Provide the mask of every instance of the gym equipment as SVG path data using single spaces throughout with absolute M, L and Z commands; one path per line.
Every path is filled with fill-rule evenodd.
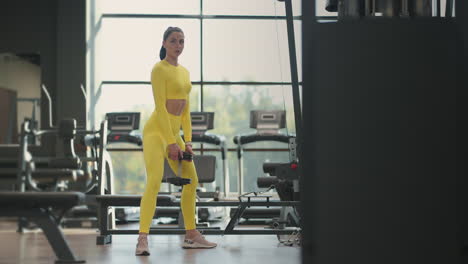
M 132 143 L 142 147 L 142 140 L 141 135 L 136 134 L 132 134 L 132 132 L 139 129 L 140 119 L 140 113 L 136 112 L 114 112 L 105 114 L 108 121 L 108 129 L 109 133 L 107 139 L 108 144 L 112 143 L 125 142 Z
M 35 191 L 40 192 L 70 189 L 70 185 L 79 182 L 83 182 L 89 180 L 89 176 L 82 170 L 82 160 L 88 158 L 81 158 L 77 156 L 74 150 L 74 140 L 77 134 L 76 121 L 72 119 L 61 120 L 57 129 L 45 130 L 30 129 L 30 120 L 26 120 L 22 125 L 20 136 L 20 145 L 8 145 L 0 147 L 0 182 L 13 184 L 15 189 L 21 191 Z M 54 157 L 44 157 L 41 153 L 41 146 L 29 146 L 30 139 L 48 134 L 56 134 L 57 138 L 56 152 Z M 72 224 L 69 223 L 77 220 L 67 217 L 75 210 L 69 210 L 66 217 L 59 222 L 64 226 L 89 226 L 89 224 L 84 225 Z M 18 230 L 20 233 L 25 226 L 26 222 L 20 220 Z M 97 217 L 94 217 L 95 226 L 97 226 Z M 86 202 L 89 203 L 89 196 Z
M 270 230 L 260 229 L 237 229 L 236 227 L 247 208 L 252 206 L 259 207 L 298 206 L 298 201 L 288 201 L 284 202 L 280 201 L 270 201 L 268 196 L 265 201 L 258 201 L 262 197 L 244 196 L 239 198 L 239 201 L 218 201 L 209 196 L 196 202 L 199 220 L 209 220 L 214 218 L 218 215 L 226 216 L 225 210 L 215 210 L 220 207 L 224 209 L 231 207 L 237 208 L 235 214 L 231 216 L 231 220 L 224 230 L 220 228 L 198 228 L 206 234 L 292 234 L 299 230 L 295 227 L 286 227 L 282 229 L 274 229 Z M 137 234 L 139 230 L 117 230 L 109 226 L 113 222 L 106 218 L 109 208 L 118 206 L 139 207 L 140 205 L 141 196 L 137 195 L 101 195 L 96 197 L 99 204 L 101 218 L 99 222 L 99 226 L 100 234 L 97 238 L 97 244 L 106 244 L 111 243 L 111 235 L 116 234 Z M 197 112 L 192 114 L 193 129 L 192 142 L 200 142 L 213 144 L 219 146 L 222 154 L 224 169 L 228 169 L 225 162 L 226 152 L 224 137 L 208 134 L 205 130 L 212 129 L 214 113 L 203 113 Z M 180 204 L 176 196 L 159 192 L 157 199 L 158 208 L 157 211 L 157 216 L 168 216 L 181 219 L 180 214 Z M 215 161 L 214 157 L 209 155 L 195 155 L 193 161 L 196 163 L 198 158 L 205 157 L 210 166 L 197 166 L 197 170 L 200 182 L 213 182 Z M 178 228 L 169 228 L 159 227 L 150 229 L 150 233 L 167 234 L 184 234 L 184 229 L 180 220 Z M 165 177 L 172 177 L 170 167 L 165 167 Z M 229 190 L 227 172 L 225 175 L 225 190 Z M 201 170 L 209 168 L 206 172 Z M 199 197 L 204 192 L 199 192 Z
M 268 111 L 262 110 L 254 110 L 250 112 L 250 128 L 254 128 L 257 130 L 255 133 L 236 136 L 233 140 L 237 145 L 239 171 L 238 182 L 239 190 L 239 195 L 244 195 L 243 182 L 244 175 L 243 170 L 243 159 L 242 155 L 244 146 L 248 144 L 263 141 L 271 141 L 287 143 L 291 146 L 291 142 L 293 142 L 294 136 L 280 133 L 280 129 L 285 128 L 285 118 L 286 112 L 283 110 Z M 245 210 L 243 216 L 246 220 L 253 219 L 271 219 L 273 220 L 272 224 L 275 225 L 279 222 L 275 219 L 281 218 L 283 208 L 254 208 L 252 207 Z M 259 177 L 257 180 L 257 184 L 259 188 L 267 188 L 272 189 L 271 186 L 282 186 L 283 194 L 287 189 L 289 192 L 289 184 L 279 183 L 276 182 L 277 178 L 269 177 Z M 280 196 L 280 201 L 293 201 L 293 199 L 286 199 L 290 197 Z M 235 209 L 231 210 L 231 217 L 236 213 Z M 279 221 L 284 223 L 286 219 L 279 220 Z M 295 152 L 290 149 L 290 153 L 295 153 Z
M 91 179 L 92 180 L 79 190 L 89 194 L 99 194 L 112 193 L 112 166 L 108 154 L 99 147 L 105 144 L 105 126 L 99 131 L 89 131 L 82 129 L 77 129 L 76 120 L 72 119 L 61 120 L 57 127 L 52 124 L 52 102 L 46 87 L 42 84 L 42 89 L 48 101 L 49 107 L 49 130 L 36 130 L 35 120 L 26 120 L 22 125 L 19 145 L 12 145 L 0 146 L 0 182 L 5 183 L 16 183 L 16 189 L 23 191 L 27 190 L 44 191 L 54 191 L 68 189 L 73 189 L 74 185 L 82 184 Z M 36 142 L 37 138 L 45 135 L 56 135 L 56 145 L 54 157 L 44 155 L 43 147 L 28 144 Z M 81 208 L 77 210 L 70 210 L 66 217 L 61 221 L 61 225 L 70 227 L 83 226 L 91 226 L 88 221 L 83 225 L 79 216 L 74 215 L 74 211 L 85 211 Z M 77 142 L 91 148 L 91 156 L 77 157 L 74 147 Z M 86 204 L 81 206 L 85 208 L 95 206 L 92 195 L 87 195 Z M 84 173 L 83 166 L 87 172 L 90 161 L 93 165 L 92 173 Z M 97 226 L 97 216 L 90 222 Z M 23 226 L 20 220 L 19 232 Z M 77 140 L 78 136 L 83 137 Z
M 181 161 L 188 161 L 192 162 L 193 160 L 193 155 L 189 153 L 185 152 L 183 152 L 183 156 L 181 157 L 179 157 L 178 174 L 176 177 L 168 177 L 164 180 L 167 180 L 165 181 L 176 186 L 181 186 L 192 183 L 191 182 L 191 179 L 182 178 L 181 175 Z
M 39 135 L 57 133 L 62 139 L 59 140 L 56 148 L 55 160 L 49 163 L 50 158 L 44 156 L 39 153 L 33 153 L 35 163 L 44 164 L 43 167 L 57 167 L 70 166 L 74 168 L 81 168 L 86 171 L 85 175 L 81 181 L 68 181 L 68 186 L 61 186 L 62 189 L 78 190 L 82 192 L 86 193 L 86 203 L 69 211 L 61 222 L 62 226 L 71 227 L 97 227 L 97 205 L 94 196 L 100 194 L 109 194 L 113 193 L 113 186 L 112 163 L 109 154 L 103 147 L 107 142 L 107 122 L 105 119 L 101 124 L 100 130 L 88 130 L 76 127 L 76 121 L 64 121 L 60 121 L 59 127 L 55 127 L 52 122 L 52 100 L 45 85 L 42 85 L 42 89 L 47 98 L 49 109 L 49 126 L 52 128 L 48 130 L 39 130 L 33 136 L 29 138 L 29 142 L 35 142 L 34 138 Z M 80 146 L 82 156 L 78 157 L 75 152 L 74 146 Z M 73 127 L 73 132 L 69 130 L 71 126 Z M 73 122 L 73 125 L 69 123 Z
M 304 174 L 302 167 L 300 163 L 304 156 L 303 145 L 303 127 L 304 127 L 302 115 L 302 111 L 301 96 L 299 88 L 298 73 L 296 57 L 296 49 L 292 7 L 291 0 L 285 0 L 286 21 L 287 25 L 288 39 L 290 66 L 292 85 L 293 102 L 296 133 L 296 137 L 289 140 L 290 144 L 289 146 L 290 152 L 290 162 L 295 163 L 294 170 L 297 170 L 297 179 L 294 180 L 293 187 L 299 193 L 300 182 Z M 293 214 L 298 207 L 293 207 L 294 211 L 290 214 L 290 209 L 286 210 L 284 206 L 279 219 L 281 220 Z M 301 242 L 300 232 L 303 228 L 300 228 L 296 233 L 291 235 L 290 238 L 294 237 L 293 241 Z M 299 227 L 302 227 L 301 223 L 300 219 L 294 219 L 294 221 Z M 278 235 L 279 242 L 287 241 L 289 243 L 290 239 L 284 240 Z
M 295 136 L 281 133 L 279 130 L 285 128 L 285 118 L 286 112 L 283 110 L 268 111 L 260 110 L 254 110 L 250 112 L 250 127 L 258 130 L 254 133 L 250 134 L 238 135 L 232 139 L 237 146 L 238 170 L 239 171 L 238 178 L 238 194 L 241 195 L 244 193 L 243 150 L 244 146 L 248 144 L 263 141 L 272 141 L 285 143 L 289 143 L 290 139 Z
M 441 17 L 441 1 L 436 1 L 434 5 L 434 0 L 327 0 L 325 9 L 330 12 L 338 12 L 338 19 L 358 19 L 366 17 L 403 17 L 405 18 L 410 17 L 414 18 L 419 17 L 432 17 L 434 16 Z M 453 17 L 454 5 L 454 0 L 446 0 L 446 10 L 445 17 Z
M 254 201 L 243 198 L 239 201 L 219 201 L 199 202 L 195 203 L 197 207 L 234 207 L 238 208 L 236 215 L 232 218 L 224 230 L 220 229 L 202 229 L 204 234 L 209 235 L 214 234 L 223 235 L 238 234 L 261 235 L 272 234 L 277 235 L 279 234 L 290 235 L 300 230 L 296 227 L 281 229 L 254 229 L 252 228 L 236 229 L 239 220 L 246 208 L 250 206 L 262 206 L 266 207 L 275 206 L 298 206 L 300 202 L 292 201 L 283 202 L 261 201 Z M 140 206 L 141 195 L 102 195 L 97 197 L 99 205 L 100 215 L 106 215 L 109 207 L 116 206 Z M 109 227 L 109 222 L 105 219 L 101 219 L 99 229 L 100 233 L 97 238 L 97 244 L 100 245 L 112 243 L 112 235 L 122 234 L 123 235 L 138 234 L 139 230 L 118 230 Z M 158 207 L 179 207 L 180 203 L 176 200 L 174 196 L 168 195 L 158 195 L 157 200 Z M 184 234 L 186 229 L 180 228 L 151 228 L 149 234 Z
M 12 183 L 16 182 L 16 189 L 20 191 L 31 190 L 37 191 L 52 190 L 57 190 L 59 182 L 70 181 L 76 181 L 84 176 L 84 172 L 80 169 L 81 161 L 75 154 L 73 148 L 73 139 L 76 133 L 76 121 L 72 119 L 70 120 L 61 120 L 59 129 L 54 131 L 50 131 L 30 129 L 30 120 L 25 120 L 21 126 L 20 139 L 20 145 L 9 145 L 0 147 L 0 181 Z M 64 152 L 53 158 L 46 158 L 39 159 L 39 162 L 47 164 L 46 168 L 40 168 L 36 167 L 36 162 L 29 150 L 28 141 L 29 138 L 45 134 L 47 133 L 56 133 L 62 144 L 61 148 Z
M 50 208 L 60 211 L 65 212 L 71 208 L 84 202 L 85 198 L 84 193 L 74 192 L 0 192 L 0 216 L 15 217 L 21 217 L 33 222 L 42 229 L 57 258 L 56 263 L 85 263 L 86 261 L 77 259 L 73 253 L 59 227 L 61 217 L 57 218 Z
M 55 263 L 84 263 L 84 260 L 77 260 L 58 226 L 64 214 L 72 207 L 83 204 L 85 197 L 83 193 L 75 192 L 43 192 L 43 188 L 51 188 L 57 191 L 57 182 L 76 180 L 84 175 L 83 171 L 79 169 L 79 159 L 73 156 L 73 145 L 68 143 L 72 142 L 76 132 L 76 120 L 62 120 L 56 133 L 62 140 L 64 153 L 49 161 L 49 168 L 36 168 L 34 161 L 28 149 L 28 137 L 36 136 L 47 132 L 30 129 L 30 120 L 25 120 L 21 127 L 20 140 L 20 145 L 9 146 L 1 148 L 0 169 L 0 180 L 10 180 L 16 176 L 16 192 L 0 192 L 0 216 L 18 217 L 22 220 L 19 225 L 20 232 L 25 219 L 34 223 L 42 229 L 58 259 Z M 52 183 L 52 187 L 38 186 L 45 183 Z M 35 192 L 28 191 L 33 189 Z
M 69 211 L 65 218 L 62 222 L 62 226 L 67 227 L 98 227 L 97 207 L 97 203 L 95 199 L 95 195 L 110 194 L 114 193 L 113 187 L 114 185 L 113 177 L 112 162 L 110 155 L 104 147 L 107 143 L 108 136 L 104 136 L 108 133 L 107 125 L 108 121 L 104 120 L 101 124 L 99 131 L 78 131 L 82 136 L 79 141 L 85 148 L 89 149 L 86 157 L 81 157 L 82 162 L 91 163 L 91 181 L 87 182 L 84 186 L 75 187 L 75 189 L 83 190 L 86 195 L 86 203 Z M 111 217 L 115 217 L 113 212 L 111 212 Z
M 105 142 L 102 145 L 102 149 L 104 153 L 107 153 L 109 161 L 111 159 L 108 147 L 110 145 L 120 143 L 129 143 L 138 146 L 142 146 L 142 135 L 136 132 L 140 126 L 140 112 L 112 112 L 110 113 L 106 113 L 105 119 L 101 124 L 101 129 L 108 131 Z M 115 214 L 115 219 L 121 222 L 127 222 L 138 219 L 139 215 L 139 208 L 116 207 L 118 208 L 114 208 Z M 109 221 L 113 223 L 115 221 L 111 220 Z M 97 208 L 93 209 L 97 211 Z
M 259 187 L 261 186 L 276 189 L 281 201 L 299 201 L 299 175 L 297 169 L 297 161 L 294 160 L 287 163 L 263 163 L 263 171 L 271 176 L 269 177 L 258 177 L 258 183 Z M 274 219 L 272 224 L 274 228 L 284 228 L 289 225 L 296 226 L 300 226 L 300 219 L 297 207 L 282 207 L 280 211 L 279 217 Z

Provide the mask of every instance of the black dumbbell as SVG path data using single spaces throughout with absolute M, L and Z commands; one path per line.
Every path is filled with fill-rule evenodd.
M 188 161 L 192 161 L 193 159 L 193 155 L 187 152 L 183 152 L 183 153 L 182 157 L 179 157 L 180 162 L 181 161 L 183 160 Z
M 177 186 L 181 186 L 192 183 L 191 182 L 191 179 L 182 178 L 182 177 L 177 176 L 175 177 L 171 177 L 166 179 L 166 182 L 170 183 Z M 179 161 L 185 160 L 186 161 L 192 161 L 193 159 L 193 155 L 187 152 L 183 152 L 183 154 L 180 158 L 179 156 Z
M 167 182 L 174 185 L 179 186 L 181 186 L 192 183 L 191 182 L 191 179 L 184 178 L 180 177 L 170 177 L 166 179 L 166 183 Z

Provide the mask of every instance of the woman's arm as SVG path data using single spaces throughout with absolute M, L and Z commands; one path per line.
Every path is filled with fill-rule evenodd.
M 185 107 L 181 117 L 182 121 L 181 123 L 184 134 L 184 138 L 185 142 L 191 142 L 192 140 L 192 128 L 191 123 L 190 106 L 190 102 L 189 95 L 187 98 Z
M 167 144 L 170 145 L 176 143 L 176 139 L 175 138 L 172 130 L 166 105 L 167 96 L 166 95 L 166 87 L 167 89 L 165 74 L 163 70 L 157 67 L 152 70 L 151 76 L 151 81 L 153 92 L 153 94 L 158 114 L 161 116 L 161 120 L 162 124 L 161 123 L 163 137 L 168 141 Z

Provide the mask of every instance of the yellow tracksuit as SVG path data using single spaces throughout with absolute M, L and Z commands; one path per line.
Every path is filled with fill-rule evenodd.
M 192 132 L 190 115 L 189 94 L 192 88 L 188 70 L 180 65 L 176 66 L 172 65 L 163 59 L 154 66 L 151 75 L 151 81 L 156 108 L 147 122 L 143 131 L 143 149 L 147 178 L 146 187 L 140 203 L 140 232 L 149 233 L 149 228 L 155 212 L 157 195 L 159 191 L 163 175 L 164 165 L 164 159 L 167 159 L 172 170 L 177 174 L 178 162 L 168 158 L 167 146 L 176 142 L 182 150 L 185 151 L 185 144 L 179 134 L 181 126 L 183 130 L 186 141 L 191 141 L 191 136 Z M 193 162 L 182 161 L 182 178 L 191 178 L 191 184 L 183 186 L 181 201 L 181 207 L 186 230 L 195 229 L 195 212 L 196 188 L 198 185 L 198 179 Z M 166 99 L 186 99 L 186 105 L 181 116 L 176 116 L 168 113 L 166 106 Z

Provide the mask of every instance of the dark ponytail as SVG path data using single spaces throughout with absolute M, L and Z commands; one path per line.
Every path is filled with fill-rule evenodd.
M 182 30 L 178 27 L 168 27 L 164 33 L 163 38 L 164 41 L 166 41 L 168 37 L 169 37 L 171 33 L 175 32 L 179 32 L 183 34 L 184 34 Z M 166 49 L 162 46 L 159 54 L 160 60 L 163 60 L 166 56 Z
M 159 56 L 161 61 L 162 60 L 166 57 L 166 50 L 163 45 L 160 50 Z

